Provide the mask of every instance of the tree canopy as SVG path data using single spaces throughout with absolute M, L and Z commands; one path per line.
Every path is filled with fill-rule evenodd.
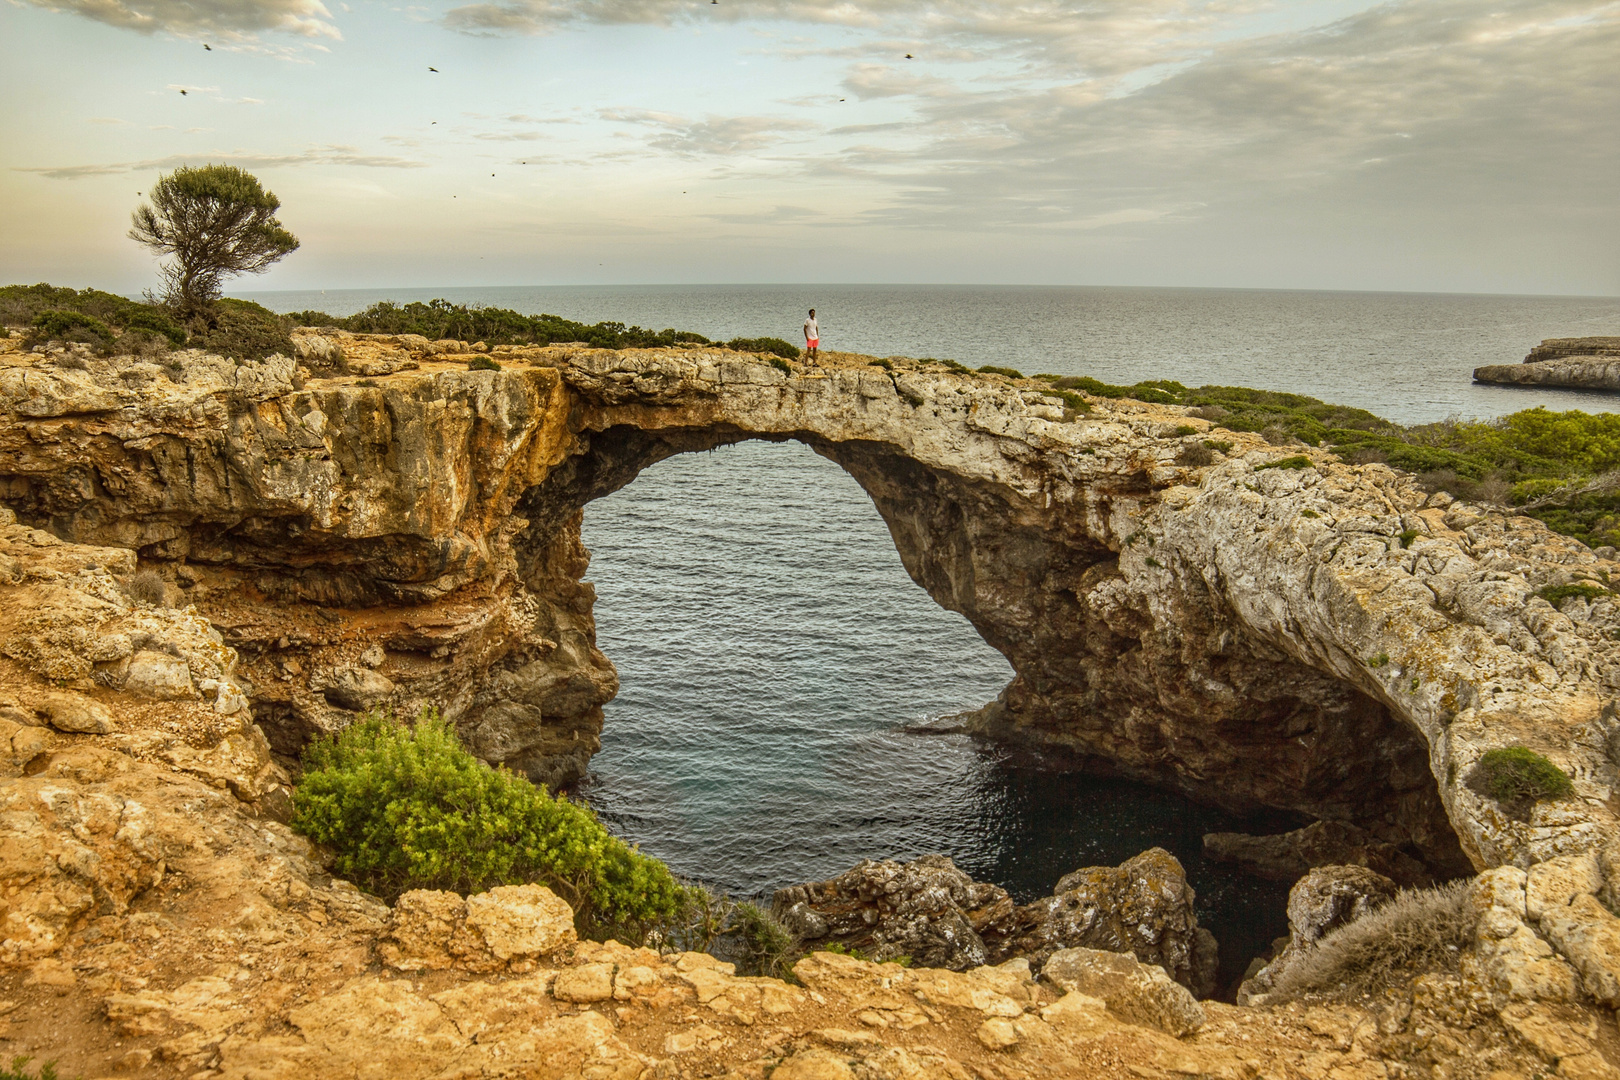
M 220 296 L 225 278 L 245 273 L 259 274 L 299 247 L 299 241 L 275 218 L 281 204 L 252 174 L 231 165 L 182 167 L 161 178 L 151 190 L 151 205 L 143 204 L 134 213 L 130 237 L 162 255 L 174 257 L 174 262 L 163 267 L 165 299 L 187 318 L 201 314 Z

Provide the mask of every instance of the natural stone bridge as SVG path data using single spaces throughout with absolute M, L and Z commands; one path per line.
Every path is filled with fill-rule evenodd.
M 566 347 L 495 350 L 503 371 L 472 371 L 458 342 L 303 335 L 304 372 L 285 360 L 239 366 L 189 353 L 169 372 L 138 363 L 119 376 L 17 363 L 0 369 L 0 492 L 23 521 L 79 543 L 133 548 L 236 647 L 256 718 L 282 756 L 374 703 L 442 707 L 478 754 L 555 784 L 580 776 L 595 748 L 617 675 L 595 645 L 582 509 L 666 456 L 748 439 L 799 440 L 844 467 L 874 499 L 910 575 L 943 606 L 962 613 L 1013 665 L 1017 677 L 973 722 L 986 735 L 1034 739 L 1238 811 L 1269 806 L 1355 823 L 1416 852 L 1442 874 L 1595 848 L 1610 835 L 1620 722 L 1608 704 L 1620 683 L 1620 615 L 1611 601 L 1569 597 L 1556 609 L 1535 590 L 1620 570 L 1532 520 L 1430 497 L 1384 465 L 1352 467 L 1306 447 L 1277 448 L 1166 407 L 1098 400 L 1078 416 L 1034 382 L 955 374 L 936 364 L 835 356 L 822 372 L 707 348 L 615 352 Z M 1522 821 L 1465 785 L 1476 760 L 1489 748 L 1526 744 L 1573 775 L 1577 797 L 1539 805 Z M 130 661 L 69 653 L 27 652 L 36 667 L 118 683 Z M 1229 442 L 1226 453 L 1203 450 L 1205 437 Z

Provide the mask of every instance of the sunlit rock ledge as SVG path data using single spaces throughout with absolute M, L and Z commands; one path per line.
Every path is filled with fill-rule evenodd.
M 1532 520 L 1424 495 L 1401 473 L 1217 429 L 1176 409 L 1125 401 L 1064 402 L 1032 382 L 833 354 L 821 370 L 707 348 L 614 352 L 559 347 L 472 352 L 462 343 L 301 333 L 299 358 L 240 364 L 188 352 L 143 361 L 15 352 L 0 358 L 0 678 L 0 931 L 0 985 L 9 1047 L 62 1059 L 66 1073 L 263 1076 L 319 1069 L 345 1075 L 766 1076 L 1278 1075 L 1399 1076 L 1413 1060 L 1606 1077 L 1616 987 L 1618 865 L 1612 809 L 1616 610 L 1608 598 L 1540 599 L 1537 589 L 1608 576 L 1616 566 Z M 581 509 L 662 457 L 748 438 L 799 439 L 846 468 L 871 494 L 912 577 L 1010 658 L 1018 676 L 975 723 L 988 736 L 1038 740 L 1234 808 L 1274 805 L 1360 826 L 1445 874 L 1485 869 L 1468 893 L 1482 929 L 1458 974 L 1425 976 L 1405 998 L 1342 1004 L 1204 1005 L 1202 1027 L 1011 967 L 931 974 L 818 954 L 805 962 L 801 988 L 728 974 L 716 961 L 556 939 L 513 951 L 551 902 L 423 900 L 477 926 L 489 953 L 434 960 L 391 909 L 322 873 L 318 855 L 285 828 L 290 763 L 304 741 L 374 705 L 441 705 L 478 754 L 556 783 L 580 773 L 591 755 L 617 678 L 595 645 Z M 1515 744 L 1538 749 L 1575 778 L 1575 797 L 1538 804 L 1524 821 L 1467 787 L 1468 772 L 1487 749 Z M 1097 986 L 1161 984 L 1102 966 Z M 502 369 L 468 370 L 484 354 Z
M 1546 340 L 1532 350 L 1522 364 L 1488 365 L 1474 369 L 1473 377 L 1476 382 L 1505 385 L 1543 386 L 1559 388 L 1600 390 L 1620 390 L 1620 337 L 1586 337 Z
M 1039 740 L 1238 810 L 1274 806 L 1359 825 L 1447 873 L 1598 849 L 1613 830 L 1612 696 L 1620 685 L 1620 614 L 1610 599 L 1541 600 L 1538 588 L 1607 575 L 1615 566 L 1532 520 L 1425 495 L 1406 476 L 1381 465 L 1349 466 L 1309 447 L 1278 448 L 1166 407 L 1100 399 L 1079 415 L 1036 383 L 835 354 L 823 370 L 706 348 L 617 352 L 566 347 L 496 349 L 500 370 L 470 370 L 459 342 L 302 334 L 303 359 L 238 365 L 188 352 L 141 365 L 12 354 L 0 372 L 0 474 L 20 519 L 73 543 L 131 548 L 236 649 L 255 719 L 286 762 L 313 733 L 339 728 L 369 703 L 442 706 L 478 754 L 557 784 L 583 773 L 617 677 L 595 645 L 580 510 L 662 457 L 749 438 L 798 439 L 843 466 L 873 496 L 909 573 L 943 606 L 960 612 L 1013 664 L 1017 678 L 974 722 L 985 734 Z M 1517 820 L 1465 782 L 1486 749 L 1522 744 L 1545 754 L 1574 777 L 1578 795 Z M 95 658 L 39 670 L 90 679 Z

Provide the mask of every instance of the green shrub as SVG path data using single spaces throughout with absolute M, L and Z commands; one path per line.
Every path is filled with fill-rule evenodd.
M 141 305 L 129 311 L 125 315 L 123 324 L 126 330 L 145 330 L 162 336 L 167 339 L 170 345 L 177 348 L 185 344 L 188 336 L 185 330 L 161 309 L 155 306 Z
M 1008 367 L 992 365 L 983 365 L 978 368 L 977 372 L 983 374 L 994 374 L 1003 376 L 1014 379 L 1022 379 L 1023 375 L 1015 369 Z
M 1523 746 L 1513 746 L 1488 751 L 1480 758 L 1468 780 L 1469 787 L 1504 804 L 1529 803 L 1545 799 L 1563 798 L 1573 794 L 1573 784 L 1566 773 L 1545 757 Z
M 65 338 L 71 334 L 105 348 L 124 347 L 131 342 L 122 335 L 133 332 L 162 335 L 173 348 L 185 344 L 186 332 L 161 307 L 92 289 L 80 290 L 42 285 L 0 287 L 0 324 L 27 324 L 35 328 L 30 337 L 35 342 Z M 49 316 L 45 325 L 38 323 L 42 316 Z
M 1386 652 L 1380 652 L 1367 661 L 1369 667 L 1374 668 L 1379 668 L 1388 665 L 1391 660 Z
M 12 1058 L 9 1068 L 0 1067 L 0 1080 L 59 1080 L 54 1061 L 42 1064 L 36 1073 L 31 1076 L 27 1071 L 27 1065 L 33 1060 L 31 1057 L 18 1055 Z
M 114 336 L 114 331 L 98 318 L 75 311 L 67 310 L 48 310 L 39 313 L 32 321 L 33 337 L 38 340 L 68 340 L 74 331 L 81 331 L 97 340 L 102 345 L 110 344 Z
M 870 360 L 868 366 L 877 367 L 881 368 L 887 371 L 893 371 L 893 363 L 887 359 L 880 358 Z
M 790 375 L 794 372 L 791 366 L 784 358 L 772 356 L 768 362 L 771 366 L 783 372 L 785 374 Z
M 742 944 L 742 968 L 746 974 L 768 976 L 796 983 L 791 967 L 803 954 L 796 937 L 769 912 L 752 902 L 741 902 L 733 908 L 730 929 L 738 934 Z
M 488 356 L 479 355 L 468 361 L 467 366 L 469 371 L 501 371 L 501 365 Z
M 258 360 L 277 353 L 287 356 L 293 355 L 294 350 L 290 335 L 293 322 L 254 302 L 229 298 L 213 301 L 198 317 L 192 328 L 191 345 L 211 353 L 238 360 Z
M 336 736 L 313 743 L 305 755 L 305 773 L 294 794 L 294 829 L 336 851 L 335 872 L 390 900 L 414 888 L 450 890 L 466 894 L 504 884 L 541 882 L 572 904 L 581 933 L 644 942 L 649 934 L 678 923 L 693 899 L 663 865 L 609 834 L 589 810 L 509 772 L 484 766 L 460 745 L 451 726 L 428 709 L 412 727 L 373 713 Z
M 1267 469 L 1273 469 L 1298 470 L 1313 467 L 1314 463 L 1310 458 L 1303 455 L 1297 455 L 1268 462 L 1255 466 L 1256 471 Z
M 356 381 L 355 385 L 358 387 L 371 388 L 376 388 L 380 385 L 373 379 L 367 378 L 363 378 Z
M 1610 589 L 1591 583 L 1581 582 L 1555 586 L 1546 586 L 1536 591 L 1536 595 L 1556 606 L 1563 600 L 1573 596 L 1577 596 L 1590 600 L 1614 595 Z
M 1217 451 L 1224 454 L 1230 451 L 1233 444 L 1226 440 L 1204 439 L 1201 444 L 1210 450 Z
M 1409 548 L 1412 542 L 1420 535 L 1419 530 L 1415 529 L 1407 529 L 1398 534 L 1398 538 L 1400 545 L 1403 549 Z
M 1300 516 L 1315 519 L 1321 516 L 1315 511 L 1309 508 L 1305 508 L 1300 511 Z
M 1199 433 L 1199 429 L 1189 425 L 1179 425 L 1173 430 L 1173 435 L 1177 437 L 1185 437 L 1195 435 Z
M 1454 882 L 1429 890 L 1404 890 L 1382 906 L 1329 933 L 1279 972 L 1267 999 L 1286 1001 L 1310 993 L 1346 1000 L 1372 994 L 1429 972 L 1456 972 L 1463 952 L 1473 944 L 1477 916 L 1468 901 L 1468 882 Z
M 768 337 L 758 338 L 735 338 L 725 343 L 725 347 L 737 351 L 771 354 L 786 359 L 797 359 L 800 355 L 800 350 L 789 342 L 778 338 Z M 690 338 L 694 338 L 698 335 L 685 335 Z M 664 332 L 674 334 L 674 330 Z

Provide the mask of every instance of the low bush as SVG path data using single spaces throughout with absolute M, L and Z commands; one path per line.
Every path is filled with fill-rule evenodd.
M 1468 901 L 1468 883 L 1456 882 L 1426 890 L 1404 890 L 1383 906 L 1330 933 L 1279 972 L 1270 994 L 1271 1000 L 1288 1000 L 1308 994 L 1318 994 L 1346 1000 L 1372 994 L 1428 972 L 1456 972 L 1462 954 L 1473 942 L 1477 916 Z
M 379 714 L 368 715 L 335 737 L 313 743 L 305 755 L 305 773 L 294 794 L 294 829 L 336 851 L 336 872 L 391 901 L 407 890 L 421 888 L 471 893 L 499 885 L 538 882 L 550 887 L 573 906 L 581 934 L 639 942 L 680 922 L 694 899 L 661 862 L 643 855 L 606 831 L 591 811 L 507 771 L 489 768 L 461 746 L 451 726 L 428 710 L 411 726 Z
M 747 974 L 773 977 L 796 983 L 791 967 L 803 954 L 795 935 L 769 912 L 753 902 L 742 902 L 733 907 L 730 929 L 738 934 L 742 945 L 742 970 Z
M 1310 458 L 1303 455 L 1297 455 L 1267 462 L 1255 466 L 1256 471 L 1268 469 L 1299 470 L 1313 467 L 1314 463 Z
M 467 362 L 468 371 L 480 371 L 484 370 L 495 371 L 502 370 L 499 363 L 487 356 L 478 356 Z
M 994 374 L 1003 376 L 1014 379 L 1022 379 L 1023 375 L 1015 369 L 1008 367 L 992 365 L 983 365 L 978 368 L 977 372 L 983 374 Z
M 1528 803 L 1546 799 L 1564 798 L 1574 793 L 1570 777 L 1547 758 L 1523 746 L 1513 746 L 1488 751 L 1480 758 L 1468 780 L 1469 787 L 1506 805 Z
M 783 358 L 773 356 L 768 361 L 770 365 L 786 374 L 791 375 L 793 370 L 789 363 Z
M 893 371 L 893 365 L 890 360 L 883 358 L 869 360 L 868 366 L 877 367 L 889 371 Z
M 155 570 L 149 568 L 137 571 L 124 589 L 130 599 L 152 606 L 164 606 L 167 596 L 167 586 L 162 576 Z
M 790 343 L 782 339 L 770 337 L 758 338 L 735 338 L 725 343 L 725 347 L 736 351 L 768 354 L 787 359 L 798 359 L 801 351 Z M 697 338 L 697 335 L 686 335 L 690 338 Z
M 91 289 L 77 290 L 40 284 L 31 286 L 0 286 L 0 325 L 29 325 L 28 339 L 33 345 L 51 340 L 80 341 L 95 345 L 99 351 L 146 352 L 145 340 L 157 336 L 173 348 L 184 344 L 188 334 L 159 306 Z
M 191 345 L 219 355 L 238 360 L 257 360 L 278 353 L 287 356 L 293 355 L 293 344 L 290 337 L 294 322 L 254 302 L 225 298 L 214 302 L 192 328 Z
M 1614 595 L 1610 589 L 1593 583 L 1580 582 L 1554 586 L 1547 586 L 1537 590 L 1536 595 L 1556 606 L 1565 599 L 1576 596 L 1591 600 Z
M 31 327 L 33 336 L 36 340 L 83 340 L 87 337 L 104 346 L 110 345 L 115 336 L 114 331 L 98 318 L 80 312 L 68 310 L 48 310 L 39 313 L 32 321 Z
M 33 1058 L 19 1055 L 12 1058 L 9 1068 L 0 1066 L 0 1080 L 59 1080 L 54 1061 L 43 1063 L 35 1073 L 30 1075 L 26 1068 Z

